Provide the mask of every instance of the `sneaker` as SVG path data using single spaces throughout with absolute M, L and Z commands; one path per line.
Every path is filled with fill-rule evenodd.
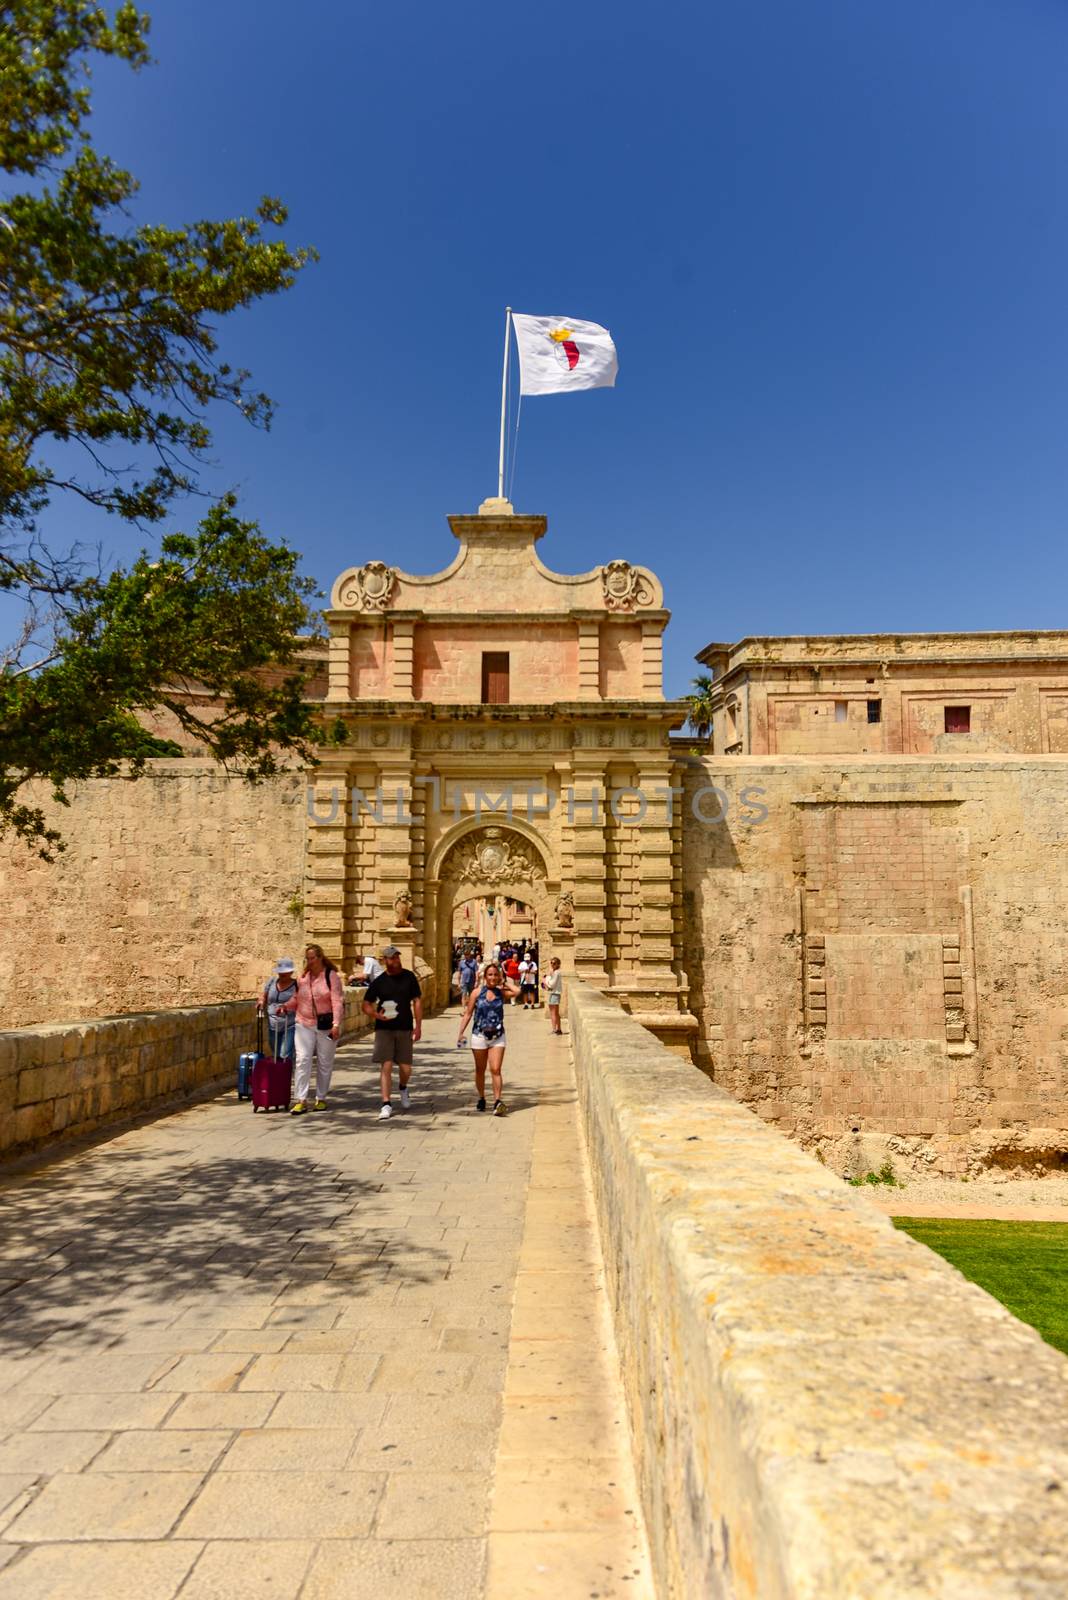
M 392 1108 L 390 1102 L 386 1102 L 382 1104 L 378 1120 L 389 1120 L 392 1115 Z
M 303 1101 L 295 1101 L 290 1109 L 290 1115 L 301 1115 L 306 1113 L 308 1109 L 307 1104 Z
M 401 1107 L 406 1110 L 410 1109 L 411 1105 L 410 1093 L 407 1087 L 403 1087 L 401 1091 Z
M 493 1116 L 503 1116 L 507 1115 L 507 1109 L 502 1099 L 494 1102 Z
M 486 1111 L 486 1099 L 482 1097 L 478 1099 L 476 1108 L 478 1112 L 483 1113 Z
M 316 1111 L 323 1111 L 327 1109 L 327 1103 L 325 1099 L 317 1099 L 314 1104 L 310 1109 Z

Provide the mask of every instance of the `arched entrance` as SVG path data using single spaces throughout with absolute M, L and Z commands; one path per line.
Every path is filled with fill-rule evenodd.
M 537 910 L 526 901 L 502 893 L 490 896 L 474 896 L 457 904 L 453 915 L 452 940 L 454 948 L 460 943 L 469 948 L 478 945 L 484 954 L 490 953 L 496 944 L 506 944 L 528 947 L 538 942 Z
M 434 919 L 435 937 L 433 959 L 439 994 L 448 996 L 451 982 L 453 930 L 457 913 L 464 906 L 482 901 L 497 904 L 507 900 L 529 909 L 530 923 L 539 942 L 540 963 L 547 964 L 550 953 L 555 904 L 547 865 L 539 842 L 518 829 L 499 826 L 466 827 L 446 841 L 437 859 L 432 887 L 436 903 Z

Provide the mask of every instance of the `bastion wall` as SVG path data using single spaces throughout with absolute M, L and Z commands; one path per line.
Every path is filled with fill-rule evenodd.
M 674 904 L 699 1064 L 728 1092 L 842 1172 L 861 1175 L 889 1158 L 898 1172 L 924 1167 L 959 1173 L 989 1165 L 1035 1173 L 1064 1165 L 1068 1133 L 1068 762 L 1047 755 L 951 758 L 682 757 L 678 758 Z M 308 830 L 304 774 L 291 772 L 253 788 L 196 759 L 154 762 L 144 780 L 85 783 L 56 816 L 69 846 L 52 866 L 5 840 L 0 905 L 0 980 L 7 1028 L 249 999 L 281 954 L 299 955 L 305 933 Z M 623 861 L 612 870 L 633 875 L 633 896 L 643 896 L 643 872 Z M 553 853 L 558 819 L 535 824 Z M 560 887 L 573 886 L 564 861 Z
M 1055 757 L 945 759 L 692 758 L 682 762 L 684 955 L 690 980 L 690 1005 L 699 1022 L 697 1058 L 715 1081 L 768 1121 L 820 1153 L 838 1171 L 862 1174 L 889 1159 L 899 1172 L 920 1166 L 959 1174 L 988 1165 L 1037 1173 L 1068 1161 L 1068 765 Z

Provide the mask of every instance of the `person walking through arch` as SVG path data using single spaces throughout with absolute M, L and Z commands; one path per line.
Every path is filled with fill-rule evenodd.
M 297 984 L 296 1005 L 294 1100 L 290 1109 L 292 1115 L 325 1110 L 343 1018 L 343 995 L 340 975 L 318 944 L 309 944 L 305 951 L 305 968 Z M 315 1069 L 316 1098 L 309 1104 L 313 1064 Z
M 365 1014 L 374 1019 L 375 1028 L 372 1061 L 380 1067 L 381 1105 L 379 1120 L 388 1120 L 392 1115 L 391 1093 L 393 1062 L 397 1063 L 401 1094 L 401 1107 L 406 1110 L 410 1108 L 409 1084 L 413 1063 L 413 1045 L 420 1040 L 423 1020 L 421 990 L 416 974 L 403 968 L 400 948 L 388 944 L 381 952 L 386 970 L 373 980 L 366 990 L 362 1007 Z
M 478 1112 L 486 1111 L 485 1080 L 487 1064 L 490 1070 L 494 1098 L 493 1115 L 502 1116 L 508 1114 L 503 1099 L 503 1063 L 507 1041 L 504 1025 L 504 1000 L 518 995 L 518 986 L 502 976 L 500 967 L 491 961 L 486 967 L 483 984 L 469 996 L 461 1021 L 457 1046 L 462 1047 L 467 1026 L 472 1023 L 471 1045 L 474 1061 Z

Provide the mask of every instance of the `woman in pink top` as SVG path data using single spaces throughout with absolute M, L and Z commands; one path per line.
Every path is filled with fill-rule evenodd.
M 340 976 L 318 944 L 306 946 L 304 971 L 299 979 L 295 999 L 288 1003 L 296 1011 L 294 1097 L 291 1114 L 303 1114 L 310 1109 L 324 1110 L 332 1076 L 335 1054 L 343 1017 L 343 1000 Z M 313 1061 L 316 1073 L 316 1098 L 309 1104 Z

